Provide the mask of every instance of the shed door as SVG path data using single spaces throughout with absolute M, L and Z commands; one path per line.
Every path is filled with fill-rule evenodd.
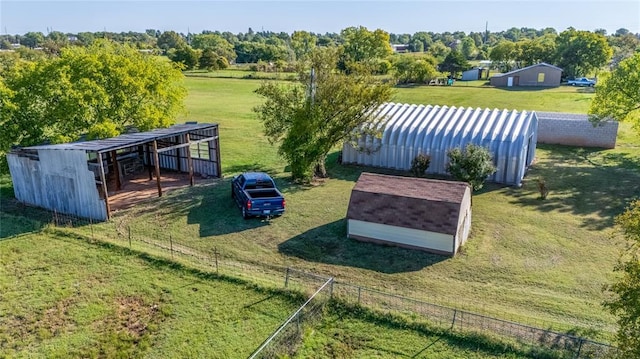
M 507 80 L 507 87 L 512 87 L 513 85 L 513 77 L 508 77 Z

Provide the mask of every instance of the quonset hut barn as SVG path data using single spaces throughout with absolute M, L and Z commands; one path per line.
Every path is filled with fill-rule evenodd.
M 140 192 L 153 193 L 157 190 L 158 197 L 169 186 L 176 187 L 194 183 L 195 173 L 202 177 L 221 177 L 218 124 L 204 124 L 188 123 L 148 132 L 131 133 L 108 139 L 61 144 L 45 145 L 14 149 L 7 156 L 16 198 L 21 202 L 61 213 L 97 220 L 105 220 L 110 217 L 112 208 L 119 198 L 130 203 L 132 199 L 141 199 Z
M 379 122 L 367 125 L 377 128 L 382 134 L 382 138 L 369 134 L 362 135 L 358 140 L 358 149 L 348 142 L 343 145 L 342 162 L 347 163 L 409 171 L 412 159 L 420 152 L 430 156 L 432 161 L 426 173 L 445 174 L 448 161 L 448 151 L 453 148 L 463 148 L 470 143 L 488 148 L 492 152 L 497 171 L 488 179 L 494 182 L 512 185 L 520 185 L 527 169 L 534 159 L 537 139 L 537 117 L 535 112 L 472 108 L 388 103 L 379 107 Z

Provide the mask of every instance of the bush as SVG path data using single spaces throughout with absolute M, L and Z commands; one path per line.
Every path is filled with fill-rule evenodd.
M 420 153 L 412 160 L 410 170 L 413 175 L 417 177 L 422 177 L 428 168 L 430 164 L 430 156 Z
M 470 184 L 474 191 L 481 189 L 487 177 L 497 171 L 493 161 L 490 151 L 486 148 L 472 144 L 468 144 L 465 149 L 455 148 L 448 152 L 449 162 L 447 168 L 447 172 L 457 180 L 466 182 Z

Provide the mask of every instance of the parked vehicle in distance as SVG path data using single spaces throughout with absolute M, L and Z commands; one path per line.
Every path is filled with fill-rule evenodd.
M 595 86 L 596 82 L 595 80 L 586 78 L 587 77 L 580 77 L 572 80 L 567 80 L 567 85 L 576 86 L 588 86 L 592 87 Z
M 246 172 L 233 178 L 231 185 L 231 195 L 241 209 L 243 218 L 246 219 L 253 216 L 262 216 L 269 217 L 282 215 L 285 210 L 286 200 L 277 188 L 274 181 L 268 174 L 261 172 Z

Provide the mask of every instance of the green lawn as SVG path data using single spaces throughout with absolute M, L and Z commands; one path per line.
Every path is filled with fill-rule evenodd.
M 187 357 L 228 358 L 242 358 L 247 356 L 283 321 L 302 303 L 300 299 L 295 299 L 236 281 L 225 280 L 114 247 L 87 243 L 82 240 L 47 231 L 0 240 L 0 357 L 60 358 L 79 357 L 133 357 L 183 358 Z
M 474 195 L 472 236 L 460 255 L 449 258 L 408 250 L 362 243 L 346 239 L 345 216 L 350 193 L 358 176 L 366 168 L 336 165 L 337 152 L 332 153 L 328 163 L 329 179 L 310 186 L 294 185 L 288 182 L 288 172 L 275 147 L 269 144 L 251 110 L 261 99 L 253 93 L 261 81 L 232 79 L 188 78 L 187 114 L 180 119 L 219 123 L 223 172 L 226 177 L 217 185 L 188 188 L 171 192 L 159 199 L 143 203 L 130 210 L 117 213 L 116 221 L 139 235 L 172 237 L 208 253 L 215 247 L 225 258 L 295 267 L 365 286 L 539 326 L 565 330 L 599 340 L 609 340 L 614 329 L 614 318 L 602 309 L 602 286 L 614 278 L 612 269 L 621 246 L 619 238 L 613 236 L 612 221 L 630 199 L 640 195 L 640 139 L 628 125 L 622 125 L 615 150 L 583 149 L 558 146 L 538 146 L 537 160 L 520 189 L 491 185 Z M 592 95 L 573 88 L 562 88 L 532 91 L 513 91 L 455 85 L 451 87 L 417 87 L 396 89 L 395 102 L 572 112 L 585 113 Z M 274 175 L 286 197 L 288 212 L 283 216 L 268 222 L 257 219 L 244 221 L 229 196 L 229 176 L 246 170 L 264 170 Z M 534 179 L 540 176 L 546 179 L 551 192 L 547 201 L 539 200 Z M 108 222 L 93 229 L 105 239 L 114 239 L 114 225 Z M 35 296 L 33 308 L 45 312 L 54 303 L 36 303 L 46 299 Z M 9 226 L 11 234 L 38 229 L 25 225 Z M 34 244 L 52 240 L 45 235 L 34 235 Z M 150 289 L 146 302 L 155 302 L 158 295 Z M 450 356 L 471 357 L 466 348 Z M 139 269 L 141 283 L 148 283 L 145 272 Z M 8 272 L 11 267 L 3 258 L 1 269 Z M 162 330 L 172 331 L 163 325 L 153 337 L 161 337 Z M 414 333 L 426 345 L 433 340 Z M 354 322 L 337 331 L 364 325 Z M 406 353 L 416 353 L 418 344 L 407 348 Z M 109 307 L 116 295 L 98 306 Z M 283 314 L 277 320 L 264 322 L 273 329 Z M 53 259 L 59 252 L 42 249 Z M 14 298 L 7 306 L 20 302 L 23 298 Z M 87 227 L 73 230 L 87 234 Z M 103 257 L 108 258 L 108 251 L 100 248 Z M 375 356 L 370 352 L 360 352 L 362 356 Z M 192 301 L 200 305 L 203 297 Z M 381 330 L 381 338 L 390 334 Z M 74 246 L 84 246 L 73 240 Z
M 159 224 L 164 231 L 208 252 L 215 246 L 226 256 L 243 260 L 294 266 L 347 281 L 540 326 L 569 330 L 596 338 L 610 338 L 614 319 L 601 308 L 602 286 L 613 279 L 612 269 L 620 247 L 619 241 L 611 238 L 613 217 L 622 211 L 627 201 L 640 193 L 639 139 L 626 124 L 621 126 L 618 149 L 612 150 L 582 149 L 557 146 L 539 146 L 537 161 L 520 189 L 493 185 L 474 195 L 472 237 L 460 256 L 448 258 L 402 249 L 365 244 L 346 239 L 345 216 L 350 192 L 362 168 L 335 164 L 336 152 L 329 159 L 329 180 L 307 187 L 290 184 L 284 163 L 261 133 L 260 123 L 254 119 L 251 108 L 261 100 L 252 92 L 260 81 L 190 78 L 187 83 L 190 91 L 188 102 L 189 118 L 221 123 L 222 172 L 227 176 L 218 186 L 185 189 L 119 214 L 119 219 L 138 231 L 150 231 Z M 550 103 L 547 111 L 569 111 L 574 107 L 585 113 L 588 104 L 581 93 L 564 93 L 564 88 L 529 92 L 453 87 L 425 87 L 396 90 L 396 102 L 420 102 L 413 97 L 420 93 L 424 103 L 448 93 L 451 105 L 471 104 L 496 108 L 499 100 L 508 108 L 521 107 L 522 98 Z M 244 170 L 265 170 L 275 175 L 287 198 L 288 214 L 272 221 L 242 220 L 228 195 L 229 176 Z M 534 178 L 546 177 L 551 193 L 546 201 L 539 201 Z

